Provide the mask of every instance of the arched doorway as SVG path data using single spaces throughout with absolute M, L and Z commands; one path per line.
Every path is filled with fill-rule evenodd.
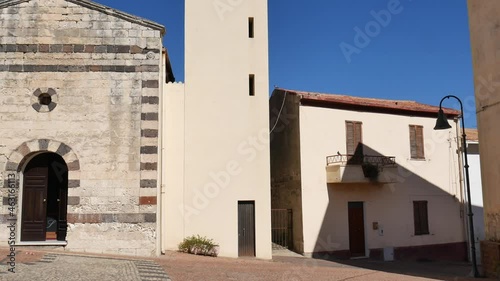
M 68 167 L 62 157 L 55 153 L 49 152 L 36 155 L 27 164 L 24 170 L 23 177 L 22 209 L 21 224 L 21 241 L 55 241 L 53 240 L 65 241 L 67 229 L 67 209 L 68 187 Z

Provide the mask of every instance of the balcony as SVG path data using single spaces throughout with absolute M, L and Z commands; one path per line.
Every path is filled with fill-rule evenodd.
M 364 155 L 360 156 L 356 155 L 342 155 L 329 156 L 326 159 L 327 183 L 377 183 L 382 184 L 395 182 L 397 178 L 397 167 L 395 157 L 387 156 L 376 156 Z

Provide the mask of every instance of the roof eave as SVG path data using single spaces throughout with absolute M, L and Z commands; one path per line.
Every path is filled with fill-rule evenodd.
M 339 109 L 355 111 L 364 112 L 369 112 L 387 114 L 391 114 L 409 116 L 414 116 L 436 118 L 438 113 L 437 111 L 430 111 L 416 110 L 380 107 L 362 105 L 336 102 L 313 99 L 302 97 L 300 99 L 302 105 L 308 106 Z M 446 114 L 448 119 L 452 119 L 458 116 L 456 112 L 445 109 Z
M 86 0 L 64 0 L 105 14 L 111 15 L 124 20 L 160 31 L 162 37 L 166 34 L 166 30 L 164 26 L 158 23 L 120 11 L 104 5 L 96 3 L 92 1 Z M 7 8 L 7 7 L 31 1 L 32 0 L 0 0 L 0 9 Z
M 321 99 L 320 98 L 310 97 L 311 93 L 307 92 L 299 92 L 292 90 L 284 89 L 280 88 L 276 88 L 275 91 L 287 92 L 287 93 L 296 95 L 300 98 L 301 104 L 311 106 L 342 109 L 358 111 L 363 111 L 381 113 L 402 115 L 409 116 L 415 116 L 430 117 L 434 118 L 437 117 L 438 109 L 437 107 L 435 111 L 429 110 L 415 110 L 404 108 L 395 108 L 379 106 L 375 106 L 365 105 L 353 103 L 347 103 Z M 447 108 L 443 108 L 444 111 L 448 119 L 452 119 L 459 116 L 460 112 L 456 110 Z

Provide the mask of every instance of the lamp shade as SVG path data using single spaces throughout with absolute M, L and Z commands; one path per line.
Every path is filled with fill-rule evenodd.
M 436 124 L 434 128 L 434 130 L 439 130 L 450 129 L 451 127 L 446 116 L 446 115 L 441 108 L 439 110 L 437 119 Z

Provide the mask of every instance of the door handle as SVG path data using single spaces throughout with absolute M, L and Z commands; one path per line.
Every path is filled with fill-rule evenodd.
M 46 199 L 44 197 L 43 202 L 46 202 Z
M 57 202 L 60 202 L 60 199 L 57 199 Z

